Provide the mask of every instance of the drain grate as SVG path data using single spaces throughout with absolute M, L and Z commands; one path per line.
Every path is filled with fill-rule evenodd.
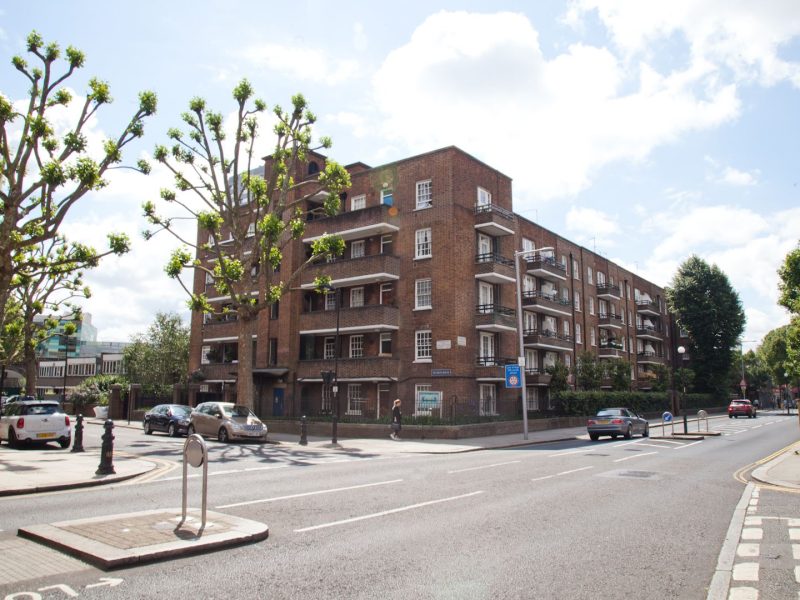
M 614 471 L 609 471 L 599 475 L 606 477 L 619 478 L 648 479 L 660 479 L 660 475 L 656 472 L 636 470 L 616 470 Z

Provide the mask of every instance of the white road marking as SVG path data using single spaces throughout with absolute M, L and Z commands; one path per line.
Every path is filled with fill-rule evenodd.
M 596 451 L 596 447 L 589 448 L 569 451 L 548 455 L 548 458 L 553 457 L 557 457 L 575 454 L 578 454 Z
M 737 548 L 737 556 L 744 558 L 749 557 L 755 557 L 759 556 L 760 552 L 760 544 L 756 543 L 740 543 Z
M 522 461 L 516 460 L 512 461 L 487 465 L 473 467 L 456 470 L 448 471 L 448 474 L 451 474 L 490 468 L 512 464 L 519 463 Z
M 800 529 L 789 529 L 789 536 L 791 540 L 800 540 Z
M 650 455 L 658 454 L 658 452 L 653 451 L 655 452 L 651 452 L 635 455 L 633 455 L 614 460 L 613 462 L 620 462 L 628 460 L 642 457 Z
M 638 445 L 642 446 L 653 447 L 662 449 L 669 448 L 669 446 L 665 446 L 660 444 L 655 444 L 641 443 Z
M 736 581 L 759 581 L 759 563 L 739 563 L 735 565 L 734 564 L 732 578 Z
M 553 475 L 550 475 L 541 477 L 535 478 L 534 478 L 530 481 L 539 481 L 554 478 L 552 477 L 556 477 Z
M 747 516 L 744 521 L 745 526 L 761 526 L 764 517 L 759 517 Z
M 743 528 L 741 534 L 741 540 L 763 540 L 763 530 L 760 528 Z
M 737 587 L 735 588 L 731 588 L 728 600 L 758 600 L 759 594 L 757 589 L 749 587 Z
M 453 501 L 478 495 L 483 493 L 483 491 L 476 491 L 470 493 L 416 504 L 397 508 L 352 518 L 313 526 L 294 530 L 297 533 L 311 531 L 329 527 L 337 526 L 388 515 L 423 507 L 445 502 Z
M 689 443 L 677 448 L 674 448 L 674 450 L 679 450 L 698 444 L 702 443 L 703 440 L 699 440 L 691 443 Z
M 584 467 L 565 471 L 560 472 L 555 475 L 559 476 L 569 474 L 581 471 L 592 469 L 595 467 L 591 466 L 586 466 L 588 467 Z
M 800 519 L 799 519 L 792 518 L 788 519 L 788 526 L 791 527 L 800 527 Z
M 795 579 L 797 583 L 800 583 L 800 566 L 794 568 L 796 569 L 794 570 L 795 574 Z
M 793 558 L 796 560 L 800 560 L 800 544 L 792 544 L 792 548 Z
M 746 513 L 746 506 L 756 486 L 752 482 L 747 484 L 733 513 L 718 559 L 716 567 L 707 595 L 707 600 L 725 600 L 729 596 L 731 576 L 735 555 Z
M 339 488 L 302 493 L 295 494 L 284 496 L 247 501 L 218 506 L 216 509 L 222 509 L 254 504 L 278 501 L 283 500 L 317 495 L 365 488 L 402 482 L 402 478 L 396 480 L 392 480 Z

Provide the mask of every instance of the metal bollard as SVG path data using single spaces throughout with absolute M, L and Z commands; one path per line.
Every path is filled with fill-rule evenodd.
M 83 443 L 83 415 L 79 414 L 76 417 L 76 421 L 74 439 L 73 448 L 72 446 L 71 452 L 84 452 Z
M 304 446 L 308 444 L 307 437 L 307 418 L 304 414 L 301 418 L 301 428 L 300 439 L 299 444 Z
M 101 461 L 95 474 L 102 475 L 114 474 L 116 473 L 113 466 L 113 444 L 114 436 L 112 432 L 114 425 L 113 421 L 109 419 L 105 421 L 104 426 L 105 431 L 102 436 L 101 457 Z

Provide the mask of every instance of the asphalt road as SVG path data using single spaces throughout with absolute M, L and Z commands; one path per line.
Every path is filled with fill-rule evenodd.
M 723 428 L 725 435 L 698 442 L 650 439 L 582 441 L 448 455 L 290 453 L 271 445 L 210 444 L 208 508 L 270 524 L 270 539 L 258 544 L 210 554 L 106 573 L 77 562 L 59 573 L 0 588 L 0 594 L 33 593 L 19 598 L 378 598 L 387 599 L 570 598 L 705 598 L 735 506 L 746 488 L 734 475 L 741 469 L 797 440 L 797 419 L 763 413 L 756 420 L 715 420 L 711 426 Z M 0 548 L 10 540 L 18 526 L 181 505 L 180 469 L 173 469 L 143 482 L 49 494 L 0 499 Z M 117 429 L 117 449 L 170 462 L 179 459 L 183 440 Z M 767 598 L 797 598 L 782 561 L 767 553 L 761 574 Z M 765 512 L 800 517 L 800 495 L 764 490 L 759 497 Z M 190 480 L 190 504 L 199 505 L 200 481 Z

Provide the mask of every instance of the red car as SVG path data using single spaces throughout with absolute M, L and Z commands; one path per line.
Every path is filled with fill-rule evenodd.
M 743 399 L 736 399 L 731 402 L 728 408 L 728 412 L 729 418 L 732 418 L 740 416 L 746 416 L 749 418 L 756 418 L 756 409 L 749 400 Z

